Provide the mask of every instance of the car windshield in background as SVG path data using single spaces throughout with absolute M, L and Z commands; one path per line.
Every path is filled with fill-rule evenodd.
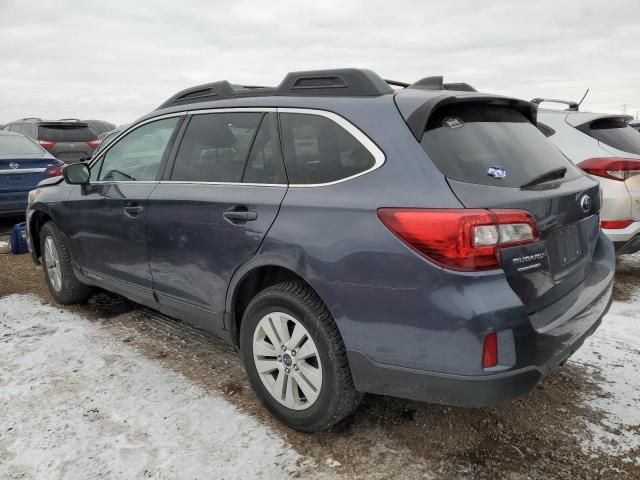
M 25 137 L 17 135 L 0 135 L 0 155 L 19 155 L 40 154 L 44 154 L 43 150 L 32 141 Z
M 87 124 L 53 124 L 51 125 L 40 125 L 38 132 L 38 139 L 56 142 L 84 142 L 98 139 L 96 134 Z
M 522 113 L 507 107 L 472 104 L 457 104 L 438 109 L 429 121 L 421 142 L 422 146 L 431 159 L 448 178 L 469 183 L 508 187 L 520 187 L 553 170 L 567 168 L 563 178 L 569 180 L 577 177 L 581 173 L 545 137 Z
M 585 126 L 578 128 L 581 130 L 596 139 L 605 144 L 620 150 L 640 155 L 640 133 L 629 126 L 623 118 L 604 118 L 596 120 Z

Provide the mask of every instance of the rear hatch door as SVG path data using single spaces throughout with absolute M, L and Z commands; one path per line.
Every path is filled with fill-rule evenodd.
M 600 208 L 599 185 L 571 163 L 535 126 L 535 109 L 530 109 L 527 102 L 464 97 L 463 101 L 453 102 L 431 109 L 424 133 L 420 141 L 426 153 L 445 175 L 452 190 L 466 208 L 519 209 L 528 211 L 536 218 L 542 241 L 531 244 L 501 249 L 501 263 L 511 287 L 519 296 L 530 313 L 537 311 L 552 303 L 583 282 L 588 272 L 599 230 L 598 212 Z
M 99 143 L 97 135 L 86 122 L 52 122 L 50 123 L 41 123 L 38 128 L 38 140 L 50 153 L 60 160 L 66 163 L 75 163 L 89 158 Z

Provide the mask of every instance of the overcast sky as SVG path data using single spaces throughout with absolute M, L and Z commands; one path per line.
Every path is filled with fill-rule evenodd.
M 466 81 L 480 90 L 530 99 L 537 96 L 579 99 L 587 87 L 592 89 L 583 105 L 586 110 L 619 113 L 625 103 L 633 116 L 640 108 L 640 1 L 636 0 L 419 1 L 256 1 L 134 0 L 82 1 L 60 0 L 50 1 L 0 0 L 0 124 L 25 116 L 99 118 L 119 124 L 129 122 L 151 110 L 175 92 L 189 86 L 222 79 L 248 84 L 278 84 L 287 71 L 352 66 L 371 68 L 386 78 L 408 81 L 442 73 L 447 81 Z

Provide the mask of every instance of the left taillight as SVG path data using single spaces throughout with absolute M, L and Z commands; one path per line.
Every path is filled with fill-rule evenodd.
M 100 145 L 101 141 L 102 140 L 96 139 L 95 140 L 91 140 L 86 142 L 89 146 L 95 149 L 96 148 Z
M 57 176 L 61 176 L 63 172 L 63 167 L 61 166 L 51 166 L 46 169 L 44 173 L 45 178 L 55 177 Z
M 615 157 L 602 157 L 598 158 L 592 158 L 581 162 L 576 165 L 591 175 L 618 181 L 624 181 L 633 176 L 640 174 L 640 160 L 636 159 L 632 159 Z
M 500 268 L 500 249 L 508 247 L 533 243 L 541 240 L 536 221 L 530 213 L 522 210 L 447 209 L 414 209 L 380 208 L 377 215 L 384 225 L 409 246 L 419 253 L 445 268 L 461 271 L 480 271 Z

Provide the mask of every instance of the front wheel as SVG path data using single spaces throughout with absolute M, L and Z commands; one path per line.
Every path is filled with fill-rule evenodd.
M 78 280 L 74 275 L 69 251 L 64 236 L 53 222 L 47 222 L 43 227 L 40 233 L 40 242 L 43 268 L 45 279 L 51 294 L 56 301 L 65 305 L 82 302 L 90 296 L 92 289 Z
M 248 305 L 241 324 L 240 341 L 244 364 L 250 381 L 259 399 L 272 414 L 291 427 L 303 431 L 317 431 L 331 427 L 353 412 L 361 400 L 361 394 L 355 390 L 347 360 L 345 348 L 335 323 L 326 307 L 314 291 L 301 282 L 286 282 L 269 287 L 255 296 Z

